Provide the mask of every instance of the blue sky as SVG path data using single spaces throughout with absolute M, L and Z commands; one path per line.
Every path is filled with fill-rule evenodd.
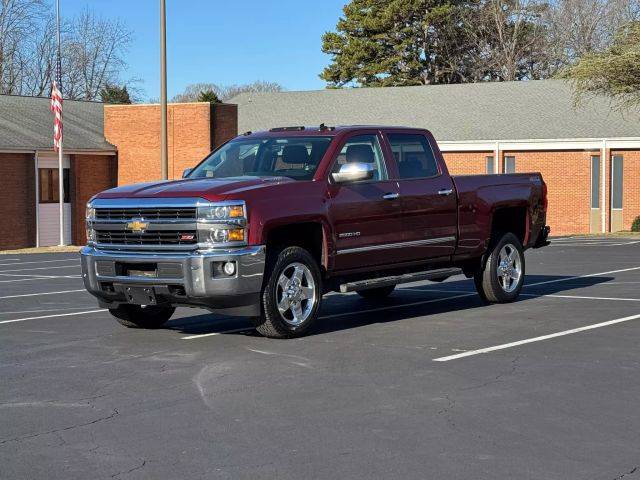
M 329 62 L 329 57 L 321 53 L 321 36 L 325 31 L 334 29 L 346 0 L 167 0 L 168 98 L 184 89 L 189 83 L 208 82 L 223 84 L 247 83 L 255 80 L 276 81 L 289 90 L 324 89 L 325 83 L 317 76 Z M 61 0 L 61 16 L 72 16 L 87 6 L 100 15 L 107 17 L 117 17 L 125 21 L 135 35 L 127 57 L 129 66 L 125 78 L 140 78 L 141 99 L 159 98 L 159 0 Z

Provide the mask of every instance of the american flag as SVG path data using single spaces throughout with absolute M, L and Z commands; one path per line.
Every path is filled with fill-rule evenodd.
M 55 114 L 54 125 L 54 149 L 56 152 L 60 149 L 62 142 L 62 104 L 63 102 L 61 93 L 59 89 L 56 81 L 53 82 L 51 97 L 51 111 Z

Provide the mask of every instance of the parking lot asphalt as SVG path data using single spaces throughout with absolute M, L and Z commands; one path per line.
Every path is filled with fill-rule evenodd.
M 470 280 L 458 276 L 439 284 L 424 282 L 400 286 L 389 299 L 373 301 L 351 294 L 325 296 L 320 321 L 307 338 L 275 341 L 257 336 L 243 319 L 212 315 L 204 310 L 180 309 L 164 329 L 148 331 L 123 328 L 83 290 L 76 254 L 0 255 L 0 479 L 272 478 L 533 479 L 640 479 L 640 381 L 640 238 L 565 237 L 554 240 L 550 247 L 526 252 L 527 282 L 519 301 L 510 304 L 482 306 Z

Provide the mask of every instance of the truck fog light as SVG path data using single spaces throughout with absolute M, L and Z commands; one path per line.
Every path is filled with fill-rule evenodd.
M 230 276 L 234 275 L 236 270 L 236 267 L 234 262 L 225 262 L 223 268 L 224 273 Z

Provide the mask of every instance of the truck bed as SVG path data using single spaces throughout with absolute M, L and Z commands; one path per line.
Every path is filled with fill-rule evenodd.
M 537 234 L 544 225 L 546 205 L 543 205 L 546 187 L 539 171 L 530 173 L 475 175 L 453 175 L 452 179 L 458 196 L 458 246 L 456 252 L 457 256 L 472 256 L 487 248 L 486 242 L 490 237 L 492 227 L 491 220 L 496 209 L 509 208 L 518 209 L 526 209 L 528 218 L 527 230 L 525 234 L 525 247 L 530 247 L 535 243 Z

